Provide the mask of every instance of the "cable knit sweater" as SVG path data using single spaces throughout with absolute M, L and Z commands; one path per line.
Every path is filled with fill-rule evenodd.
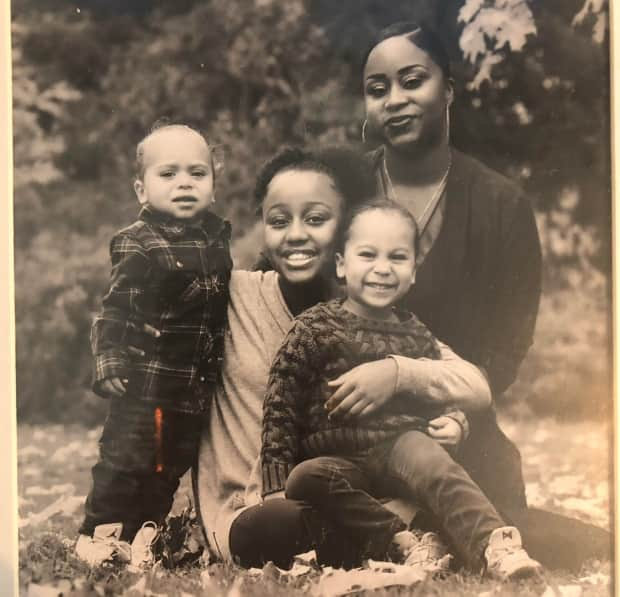
M 333 392 L 326 383 L 360 364 L 398 355 L 414 358 L 440 359 L 438 344 L 431 333 L 414 315 L 399 313 L 400 322 L 387 322 L 364 319 L 343 308 L 343 298 L 314 306 L 298 317 L 280 349 L 272 365 L 263 412 L 262 453 L 263 495 L 282 490 L 292 468 L 303 459 L 326 454 L 350 454 L 357 453 L 409 430 L 426 430 L 429 420 L 442 414 L 450 416 L 466 428 L 466 419 L 460 411 L 438 412 L 437 408 L 415 404 L 413 409 L 411 394 L 395 395 L 376 415 L 359 425 L 329 419 L 324 405 Z

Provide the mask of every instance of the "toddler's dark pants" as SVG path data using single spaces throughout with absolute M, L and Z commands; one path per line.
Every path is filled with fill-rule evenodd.
M 163 408 L 158 410 L 155 404 L 124 396 L 111 400 L 109 414 L 105 422 L 100 442 L 100 458 L 92 469 L 93 485 L 85 505 L 85 517 L 79 533 L 92 535 L 95 527 L 100 524 L 118 522 L 123 522 L 122 539 L 130 541 L 145 521 L 152 520 L 161 525 L 171 508 L 175 492 L 183 475 L 195 462 L 199 444 L 202 421 L 202 415 L 177 412 Z
M 451 547 L 468 567 L 479 570 L 483 564 L 484 549 L 493 530 L 502 527 L 505 523 L 488 499 L 460 465 L 433 439 L 419 431 L 410 431 L 359 456 L 323 456 L 302 462 L 293 469 L 286 483 L 286 497 L 296 500 L 304 500 L 352 542 L 360 547 L 362 557 L 383 558 L 395 532 L 406 529 L 401 519 L 386 509 L 373 495 L 403 497 L 416 500 L 437 518 L 451 543 Z

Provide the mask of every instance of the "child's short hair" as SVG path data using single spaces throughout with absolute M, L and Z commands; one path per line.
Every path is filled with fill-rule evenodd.
M 339 252 L 343 253 L 347 240 L 348 242 L 351 227 L 356 217 L 364 213 L 375 210 L 382 211 L 393 212 L 399 215 L 409 223 L 412 229 L 413 235 L 413 243 L 414 255 L 418 256 L 420 234 L 418 225 L 412 214 L 405 208 L 399 204 L 387 198 L 381 197 L 375 197 L 368 201 L 353 206 L 348 210 L 342 226 L 337 244 Z
M 350 148 L 339 146 L 329 146 L 320 148 L 284 147 L 263 166 L 257 178 L 254 194 L 256 210 L 260 210 L 271 181 L 278 173 L 291 170 L 303 170 L 324 173 L 332 179 L 336 188 L 343 198 L 345 211 L 355 205 L 374 196 L 377 188 L 377 182 L 370 161 L 361 153 Z
M 180 128 L 195 133 L 203 138 L 209 149 L 212 170 L 214 178 L 216 173 L 217 165 L 214 156 L 213 148 L 210 145 L 205 135 L 196 127 L 181 121 L 175 121 L 168 118 L 161 118 L 154 122 L 149 131 L 138 143 L 136 147 L 136 153 L 134 169 L 135 169 L 135 175 L 137 179 L 142 179 L 145 171 L 144 160 L 144 150 L 145 142 L 153 135 L 163 130 L 171 128 Z

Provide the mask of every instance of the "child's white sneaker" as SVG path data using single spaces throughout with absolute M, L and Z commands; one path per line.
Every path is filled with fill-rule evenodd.
M 392 543 L 391 551 L 396 552 L 397 558 L 401 560 L 403 564 L 433 575 L 440 575 L 449 572 L 452 557 L 449 553 L 446 546 L 436 533 L 428 532 L 423 534 L 410 531 L 403 531 L 395 534 Z
M 160 535 L 159 529 L 156 523 L 152 521 L 147 521 L 142 526 L 135 536 L 131 546 L 131 564 L 132 568 L 145 569 L 152 567 L 155 561 L 154 547 Z
M 541 564 L 531 558 L 522 546 L 521 536 L 517 528 L 506 526 L 494 530 L 490 536 L 488 545 L 485 551 L 485 557 L 487 566 L 486 573 L 489 577 L 503 581 L 542 577 L 543 568 Z
M 125 563 L 130 561 L 131 557 L 131 549 L 129 543 L 120 540 L 120 536 L 122 531 L 122 523 L 109 523 L 96 526 L 92 537 L 85 535 L 80 535 L 76 543 L 75 551 L 77 556 L 88 564 L 93 567 L 98 566 L 106 562 L 118 561 Z
M 450 572 L 450 564 L 453 556 L 448 553 L 448 548 L 438 535 L 432 532 L 426 532 L 418 539 L 417 543 L 412 546 L 405 559 L 405 565 L 419 567 L 426 572 L 434 576 L 438 576 L 446 574 Z

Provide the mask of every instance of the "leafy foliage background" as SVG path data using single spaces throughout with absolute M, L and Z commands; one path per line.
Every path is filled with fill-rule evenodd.
M 217 179 L 217 210 L 234 223 L 236 266 L 249 266 L 261 245 L 249 200 L 259 165 L 283 143 L 357 141 L 363 119 L 359 61 L 371 32 L 395 20 L 414 18 L 435 28 L 446 43 L 453 62 L 456 96 L 451 115 L 453 144 L 517 180 L 529 191 L 536 208 L 545 257 L 545 290 L 535 343 L 507 400 L 513 407 L 565 417 L 610 415 L 610 198 L 608 37 L 603 0 L 417 0 L 182 0 L 172 3 L 147 0 L 13 0 L 12 13 L 15 186 L 14 200 L 18 415 L 21 421 L 77 421 L 93 424 L 100 421 L 106 404 L 91 395 L 88 331 L 109 275 L 108 242 L 114 230 L 134 220 L 138 208 L 131 189 L 134 146 L 156 119 L 166 116 L 194 123 L 206 133 L 224 166 Z

